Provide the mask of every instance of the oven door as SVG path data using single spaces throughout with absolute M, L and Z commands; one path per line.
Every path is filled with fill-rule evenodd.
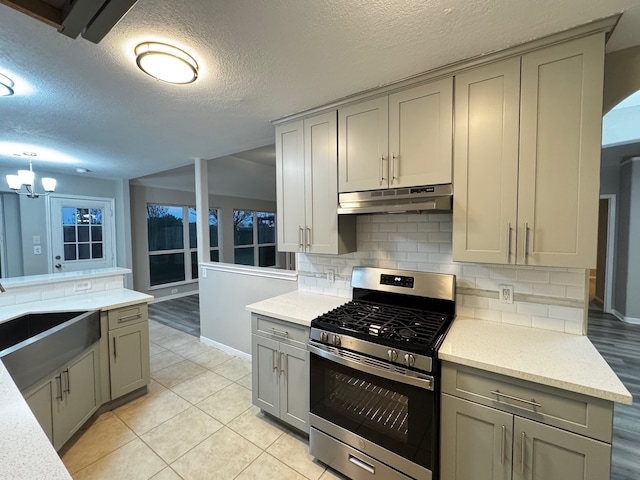
M 309 348 L 311 355 L 310 409 L 312 426 L 355 448 L 372 453 L 372 443 L 391 453 L 385 463 L 415 477 L 415 472 L 433 472 L 437 461 L 437 437 L 438 433 L 437 410 L 437 396 L 434 390 L 434 380 L 432 376 L 406 372 L 413 376 L 404 375 L 404 369 L 362 355 L 328 346 L 311 342 Z M 402 460 L 395 466 L 393 459 L 398 457 Z M 400 464 L 409 464 L 410 472 Z M 371 455 L 382 461 L 377 455 Z

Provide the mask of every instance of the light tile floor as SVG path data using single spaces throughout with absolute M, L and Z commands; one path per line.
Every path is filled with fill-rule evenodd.
M 201 343 L 197 338 L 150 320 L 151 374 L 152 380 L 146 395 L 100 416 L 61 458 L 74 478 L 78 480 L 99 479 L 118 480 L 229 479 L 328 480 L 345 478 L 316 461 L 308 454 L 308 440 L 267 417 L 251 403 L 251 363 Z

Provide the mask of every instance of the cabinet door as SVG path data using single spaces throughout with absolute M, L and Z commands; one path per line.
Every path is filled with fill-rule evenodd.
M 388 98 L 387 96 L 344 107 L 338 110 L 338 158 L 339 172 L 338 176 L 339 192 L 347 192 L 371 190 L 388 187 Z
M 517 263 L 535 265 L 595 268 L 596 262 L 603 83 L 604 55 L 604 33 L 528 53 L 522 57 L 521 119 L 519 202 L 519 228 L 521 252 Z
M 297 252 L 303 250 L 303 230 L 305 226 L 304 181 L 304 141 L 303 120 L 276 126 L 276 168 L 277 220 L 278 251 Z
M 304 120 L 304 145 L 305 186 L 306 226 L 305 237 L 308 251 L 312 253 L 333 254 L 338 254 L 337 175 L 337 123 L 336 112 L 334 111 Z
M 148 321 L 109 331 L 111 398 L 115 399 L 148 384 L 150 379 L 149 339 Z
M 59 450 L 64 444 L 89 418 L 99 407 L 98 382 L 98 348 L 95 347 L 60 372 L 62 389 L 62 399 L 55 398 L 55 410 L 53 428 L 54 447 Z
M 451 183 L 452 178 L 453 104 L 453 78 L 447 78 L 438 81 L 399 92 L 389 96 L 389 156 L 390 160 L 389 177 L 389 186 L 393 188 L 431 184 Z
M 518 140 L 520 73 L 520 58 L 513 58 L 467 71 L 455 77 L 455 124 L 453 222 L 453 260 L 458 261 L 497 263 L 515 263 L 515 234 L 517 222 Z
M 280 402 L 279 398 L 280 394 L 279 386 L 280 370 L 280 361 L 279 342 L 258 335 L 252 334 L 252 400 L 253 404 L 270 414 L 277 417 L 280 417 Z
M 309 378 L 309 352 L 305 349 L 298 348 L 285 344 L 280 344 L 281 360 L 280 405 L 280 418 L 284 421 L 304 432 L 309 434 L 309 391 L 310 387 Z
M 608 479 L 610 475 L 611 448 L 608 444 L 516 416 L 514 422 L 514 457 L 513 480 L 597 480 Z
M 41 384 L 29 390 L 31 391 L 25 393 L 25 399 L 31 410 L 51 443 L 53 444 L 53 421 L 52 412 L 54 395 L 61 392 L 54 393 L 54 382 L 50 379 Z
M 513 416 L 504 412 L 444 394 L 442 394 L 441 417 L 441 480 L 511 480 Z

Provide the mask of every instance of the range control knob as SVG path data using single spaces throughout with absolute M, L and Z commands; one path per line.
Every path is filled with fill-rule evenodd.
M 322 331 L 320 335 L 320 338 L 321 342 L 328 343 L 329 339 L 329 336 L 327 332 L 323 331 Z
M 411 367 L 415 365 L 415 358 L 412 354 L 408 353 L 407 352 L 404 356 L 404 364 L 407 366 Z
M 389 361 L 395 362 L 397 360 L 398 356 L 398 354 L 396 350 L 389 349 L 387 352 L 387 356 Z
M 341 344 L 341 340 L 340 336 L 336 335 L 334 335 L 333 340 L 333 345 L 338 346 L 342 345 Z

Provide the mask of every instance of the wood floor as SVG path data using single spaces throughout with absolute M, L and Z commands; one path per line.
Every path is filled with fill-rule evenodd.
M 588 337 L 603 356 L 634 397 L 634 404 L 630 406 L 615 404 L 611 480 L 640 480 L 640 325 L 628 324 L 620 321 L 611 315 L 601 313 L 596 310 L 589 310 Z M 199 314 L 199 297 L 198 294 L 148 305 L 151 319 L 197 337 L 200 335 Z
M 640 325 L 629 324 L 618 320 L 614 316 L 589 310 L 588 337 L 634 397 L 634 402 L 632 406 L 615 404 L 611 480 L 640 480 Z
M 187 296 L 169 300 L 157 302 L 149 304 L 149 318 L 158 322 L 199 338 L 200 332 L 199 295 L 195 294 Z

